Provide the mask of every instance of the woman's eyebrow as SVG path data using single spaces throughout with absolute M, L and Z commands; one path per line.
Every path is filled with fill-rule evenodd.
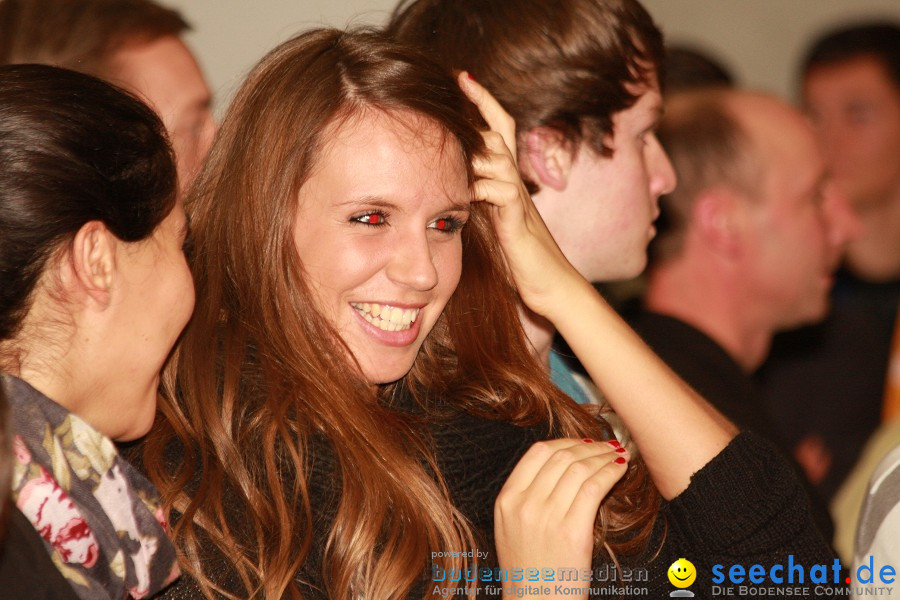
M 454 201 L 449 204 L 444 210 L 449 211 L 468 212 L 467 213 L 471 211 L 471 202 L 467 200 L 463 201 Z
M 365 206 L 369 206 L 397 211 L 401 209 L 399 206 L 381 196 L 365 196 L 338 203 L 337 206 L 342 207 Z M 467 199 L 463 200 L 450 200 L 447 205 L 440 210 L 444 211 L 449 211 L 470 212 L 471 208 L 471 202 Z
M 371 195 L 355 198 L 338 203 L 337 206 L 343 207 L 348 206 L 373 206 L 388 209 L 395 209 L 399 208 L 396 204 L 388 200 L 382 196 Z

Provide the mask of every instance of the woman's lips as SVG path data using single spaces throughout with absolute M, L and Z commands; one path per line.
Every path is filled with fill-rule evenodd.
M 382 343 L 392 346 L 405 346 L 414 342 L 418 337 L 420 325 L 419 314 L 423 306 L 408 307 L 396 306 L 383 303 L 365 303 L 351 302 L 351 306 L 359 317 L 364 323 L 365 329 L 374 337 Z

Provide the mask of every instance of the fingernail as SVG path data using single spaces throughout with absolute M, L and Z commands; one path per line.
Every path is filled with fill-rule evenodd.
M 584 438 L 582 441 L 586 443 L 592 443 L 594 440 L 590 438 Z
M 466 73 L 467 76 L 470 80 L 475 81 L 475 79 L 472 75 L 471 73 L 467 72 Z
M 622 447 L 615 449 L 615 452 L 620 453 L 625 453 L 628 451 L 624 448 L 620 448 Z
M 622 457 L 617 457 L 614 461 L 615 463 L 620 464 L 624 464 L 626 463 L 626 459 Z
M 607 443 L 611 445 L 612 447 L 617 448 L 621 447 L 621 444 L 616 440 L 607 440 Z

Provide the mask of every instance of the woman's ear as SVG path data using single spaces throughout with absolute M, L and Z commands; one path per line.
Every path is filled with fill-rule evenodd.
M 547 187 L 562 192 L 566 187 L 573 159 L 574 149 L 571 144 L 560 131 L 549 127 L 536 127 L 525 133 L 525 150 L 520 160 L 524 171 L 542 187 Z
M 71 262 L 74 278 L 73 283 L 79 286 L 84 293 L 103 306 L 108 305 L 116 270 L 116 252 L 118 240 L 101 221 L 90 221 L 81 227 L 74 237 L 71 248 Z

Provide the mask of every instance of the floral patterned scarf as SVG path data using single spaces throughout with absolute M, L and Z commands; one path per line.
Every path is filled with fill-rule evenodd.
M 158 592 L 179 575 L 175 548 L 166 535 L 167 526 L 158 495 L 152 484 L 118 454 L 111 440 L 98 432 L 85 422 L 19 379 L 5 375 L 1 378 L 11 402 L 15 456 L 13 496 L 18 508 L 29 519 L 44 541 L 53 562 L 82 599 L 98 600 L 148 597 Z

